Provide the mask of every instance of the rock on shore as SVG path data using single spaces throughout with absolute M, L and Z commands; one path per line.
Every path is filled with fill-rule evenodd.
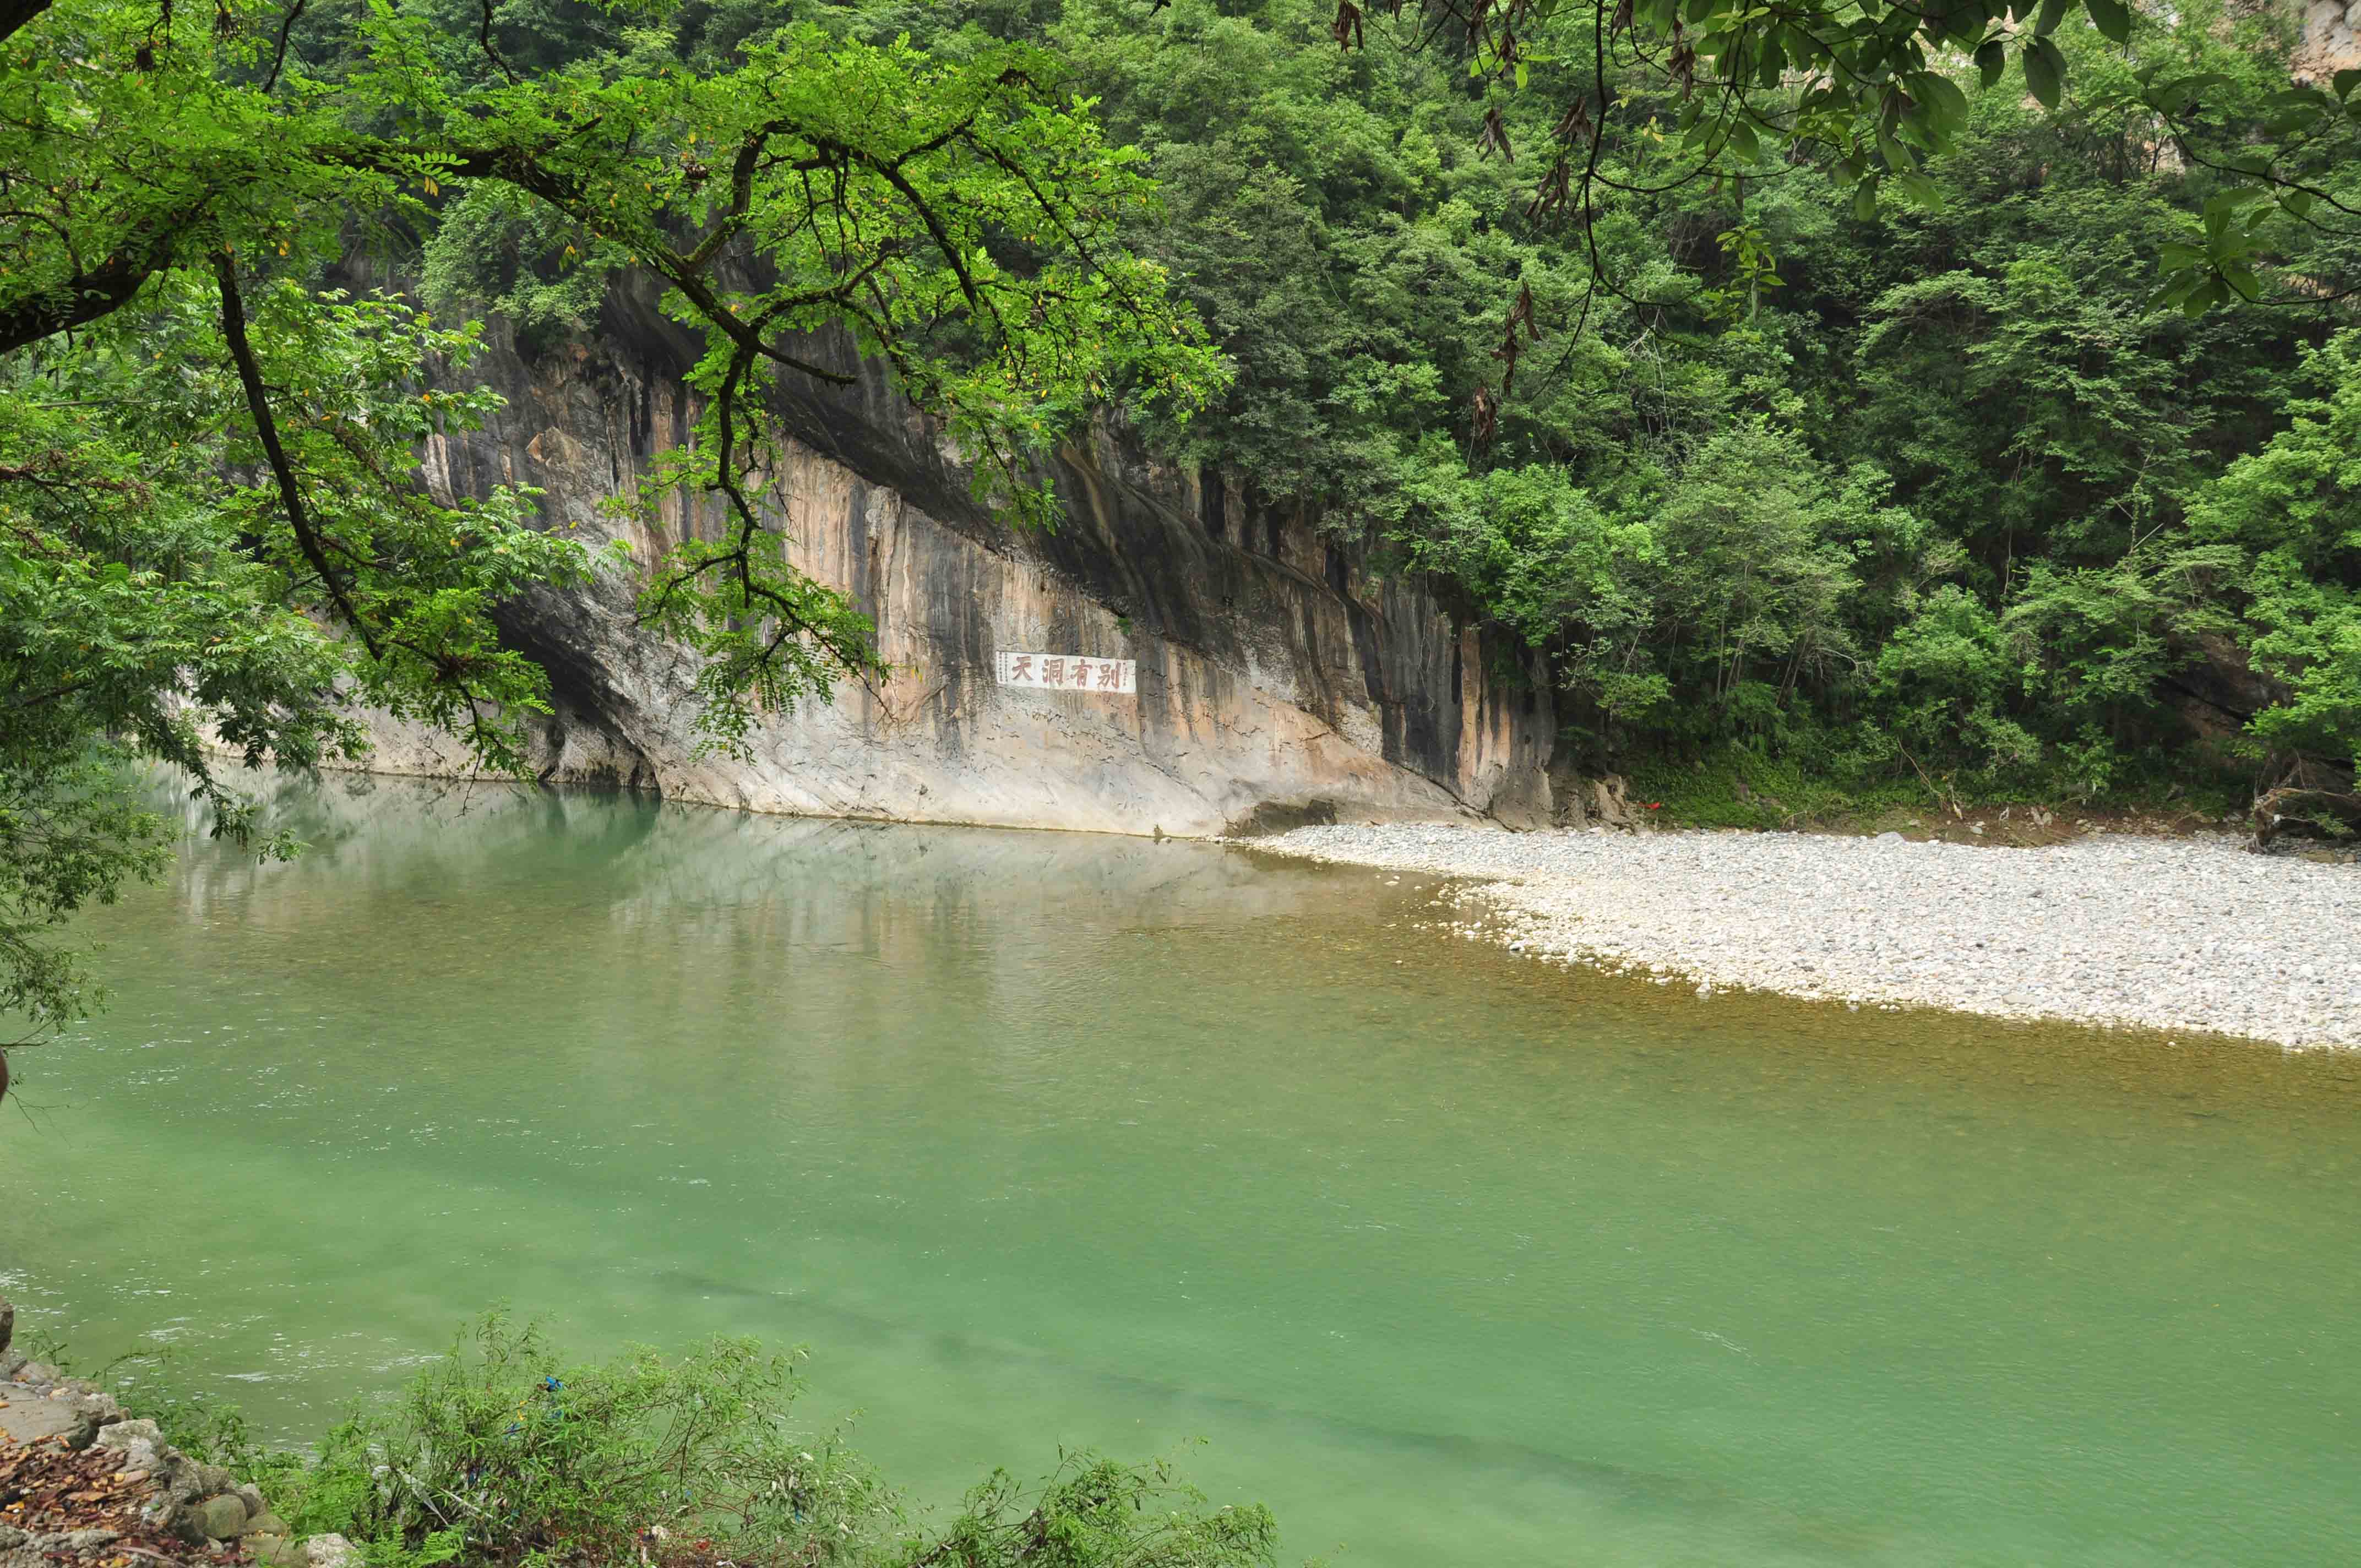
M 1540 957 L 1662 970 L 1697 982 L 1861 1003 L 1931 1006 L 1985 1014 L 2217 1033 L 2297 1047 L 2361 1047 L 2361 868 L 2257 856 L 2231 836 L 2169 839 L 2103 836 L 2036 850 L 1801 834 L 1504 832 L 1435 825 L 1309 827 L 1256 842 L 1255 848 L 1302 858 L 1438 873 L 1478 882 L 1475 892 L 1499 911 L 1484 931 Z
M 259 1493 L 218 1466 L 200 1463 L 172 1449 L 153 1421 L 133 1419 L 100 1387 L 8 1351 L 13 1314 L 0 1299 L 0 1568 L 61 1568 L 72 1564 L 120 1564 L 134 1560 L 230 1565 L 261 1563 L 281 1568 L 358 1568 L 357 1556 L 339 1536 L 318 1536 L 298 1547 Z

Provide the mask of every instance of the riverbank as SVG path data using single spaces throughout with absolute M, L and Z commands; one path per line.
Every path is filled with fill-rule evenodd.
M 2225 834 L 2173 839 L 2098 836 L 2048 848 L 2005 850 L 1880 838 L 1735 832 L 1530 833 L 1404 824 L 1309 827 L 1253 842 L 1257 850 L 1318 861 L 1440 874 L 1470 882 L 1444 917 L 1466 935 L 1488 938 L 1543 959 L 1655 971 L 1699 988 L 1742 987 L 1816 999 L 2242 1036 L 2293 1047 L 2361 1046 L 2361 867 L 2252 854 L 2244 838 Z
M 96 1383 L 71 1377 L 9 1349 L 14 1310 L 0 1299 L 0 1568 L 122 1568 L 135 1558 L 159 1563 L 203 1563 L 221 1568 L 358 1568 L 358 1557 L 342 1536 L 322 1535 L 298 1543 L 258 1491 L 222 1468 L 183 1455 L 166 1442 L 155 1421 L 135 1419 Z

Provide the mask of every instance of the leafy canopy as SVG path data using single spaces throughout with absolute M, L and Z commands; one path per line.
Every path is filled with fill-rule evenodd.
M 490 610 L 526 587 L 618 568 L 540 529 L 530 493 L 457 496 L 425 481 L 421 444 L 481 420 L 497 400 L 461 387 L 478 329 L 434 324 L 407 304 L 328 286 L 356 250 L 409 256 L 445 222 L 531 229 L 544 296 L 631 268 L 662 286 L 662 308 L 701 338 L 699 423 L 661 479 L 725 521 L 640 570 L 644 618 L 704 657 L 705 722 L 714 744 L 738 745 L 753 717 L 877 671 L 867 620 L 787 562 L 763 491 L 779 451 L 776 397 L 854 384 L 862 357 L 883 360 L 994 506 L 1049 521 L 1040 457 L 1095 406 L 1121 401 L 1184 417 L 1223 369 L 1159 269 L 1122 244 L 1116 225 L 1155 202 L 1137 154 L 1107 144 L 1052 56 L 1015 43 L 950 60 L 773 21 L 693 66 L 679 12 L 659 5 L 579 12 L 594 44 L 534 66 L 509 59 L 489 11 L 227 0 L 210 11 L 130 0 L 8 0 L 0 14 L 0 1005 L 55 1026 L 84 1006 L 80 970 L 40 933 L 156 865 L 160 828 L 108 784 L 110 764 L 134 751 L 186 768 L 225 833 L 244 835 L 247 815 L 213 773 L 208 743 L 299 767 L 357 751 L 359 704 L 456 728 L 489 767 L 522 768 L 522 723 L 546 702 L 544 673 L 500 642 Z
M 1850 194 L 1856 216 L 1872 219 L 1889 189 L 1920 207 L 1939 206 L 1946 193 L 1927 165 L 1954 146 L 1971 118 L 1971 99 L 1957 77 L 1969 61 L 1984 89 L 2015 79 L 2047 111 L 2062 108 L 2072 67 L 2059 30 L 2078 12 L 2106 44 L 2129 49 L 2137 31 L 2178 29 L 2169 14 L 2155 18 L 2125 0 L 1336 0 L 1332 34 L 1345 49 L 1366 47 L 1367 15 L 1376 9 L 1464 55 L 1469 77 L 1526 89 L 1540 81 L 1559 108 L 1526 215 L 1567 218 L 1588 236 L 1615 198 L 1656 195 L 1688 185 L 1778 177 L 1784 165 L 1817 165 Z M 2288 82 L 2270 98 L 2260 127 L 2238 112 L 2238 77 L 2165 55 L 2152 58 L 2115 91 L 2139 104 L 2184 159 L 2235 177 L 2206 207 L 2202 235 L 2163 247 L 2164 298 L 2191 313 L 2264 295 L 2257 268 L 2273 216 L 2361 228 L 2361 210 L 2325 176 L 2361 120 L 2361 69 L 2340 71 L 2325 82 Z M 1634 104 L 1669 93 L 1666 160 L 1637 180 L 1613 169 L 1618 124 Z M 1494 104 L 1478 131 L 1483 147 L 1513 162 L 1517 150 L 1509 120 Z M 1588 249 L 1596 283 L 1617 289 L 1594 238 Z

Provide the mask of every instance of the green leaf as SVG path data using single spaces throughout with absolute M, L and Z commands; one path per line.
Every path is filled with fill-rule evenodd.
M 2044 108 L 2055 111 L 2061 102 L 2064 70 L 2062 59 L 2054 42 L 2044 36 L 2029 41 L 2023 53 L 2023 61 L 2028 91 Z
M 1937 71 L 1912 72 L 1904 78 L 1906 88 L 1915 99 L 1931 108 L 1938 121 L 1949 126 L 1963 125 L 1969 115 L 1969 104 L 1965 94 L 1955 82 Z
M 1914 172 L 1896 176 L 1895 183 L 1906 200 L 1921 209 L 1929 212 L 1938 211 L 1944 203 L 1944 193 L 1936 181 L 1925 174 Z
M 2361 68 L 2342 70 L 2334 73 L 2332 82 L 2333 90 L 2338 100 L 2347 100 L 2351 98 L 2356 88 L 2361 88 Z
M 2169 273 L 2183 272 L 2206 264 L 2208 260 L 2207 253 L 2201 247 L 2179 242 L 2167 242 L 2158 247 L 2159 269 Z
M 2084 0 L 2085 7 L 2094 26 L 2109 40 L 2120 45 L 2129 42 L 2132 23 L 2129 8 L 2120 0 Z
M 1980 71 L 1982 85 L 1986 88 L 1993 87 L 2004 76 L 2006 65 L 2006 52 L 2000 39 L 1995 38 L 1985 42 L 1975 50 L 1974 60 Z
M 2037 38 L 2046 38 L 2055 31 L 2071 4 L 2071 0 L 2044 0 L 2034 27 Z
M 2154 84 L 2148 93 L 2149 102 L 2164 114 L 2177 114 L 2214 88 L 2232 84 L 2232 78 L 2218 72 L 2204 72 L 2167 80 Z
M 1856 188 L 1853 204 L 1853 213 L 1857 221 L 1866 223 L 1874 221 L 1878 214 L 1878 194 L 1876 179 L 1863 179 Z

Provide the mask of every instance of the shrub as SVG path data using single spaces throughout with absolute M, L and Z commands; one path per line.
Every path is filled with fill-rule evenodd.
M 357 1540 L 371 1568 L 642 1564 L 642 1568 L 798 1568 L 840 1564 L 869 1568 L 1247 1568 L 1271 1563 L 1276 1525 L 1263 1508 L 1212 1508 L 1161 1461 L 1131 1467 L 1084 1453 L 1060 1453 L 1058 1470 L 1030 1489 L 999 1469 L 970 1493 L 948 1527 L 914 1526 L 898 1497 L 837 1437 L 800 1433 L 788 1418 L 801 1382 L 790 1360 L 741 1338 L 715 1337 L 672 1360 L 639 1346 L 598 1365 L 560 1365 L 541 1331 L 495 1312 L 469 1328 L 386 1409 L 358 1413 L 330 1432 L 314 1460 L 272 1477 L 271 1499 L 298 1533 L 337 1532 Z

